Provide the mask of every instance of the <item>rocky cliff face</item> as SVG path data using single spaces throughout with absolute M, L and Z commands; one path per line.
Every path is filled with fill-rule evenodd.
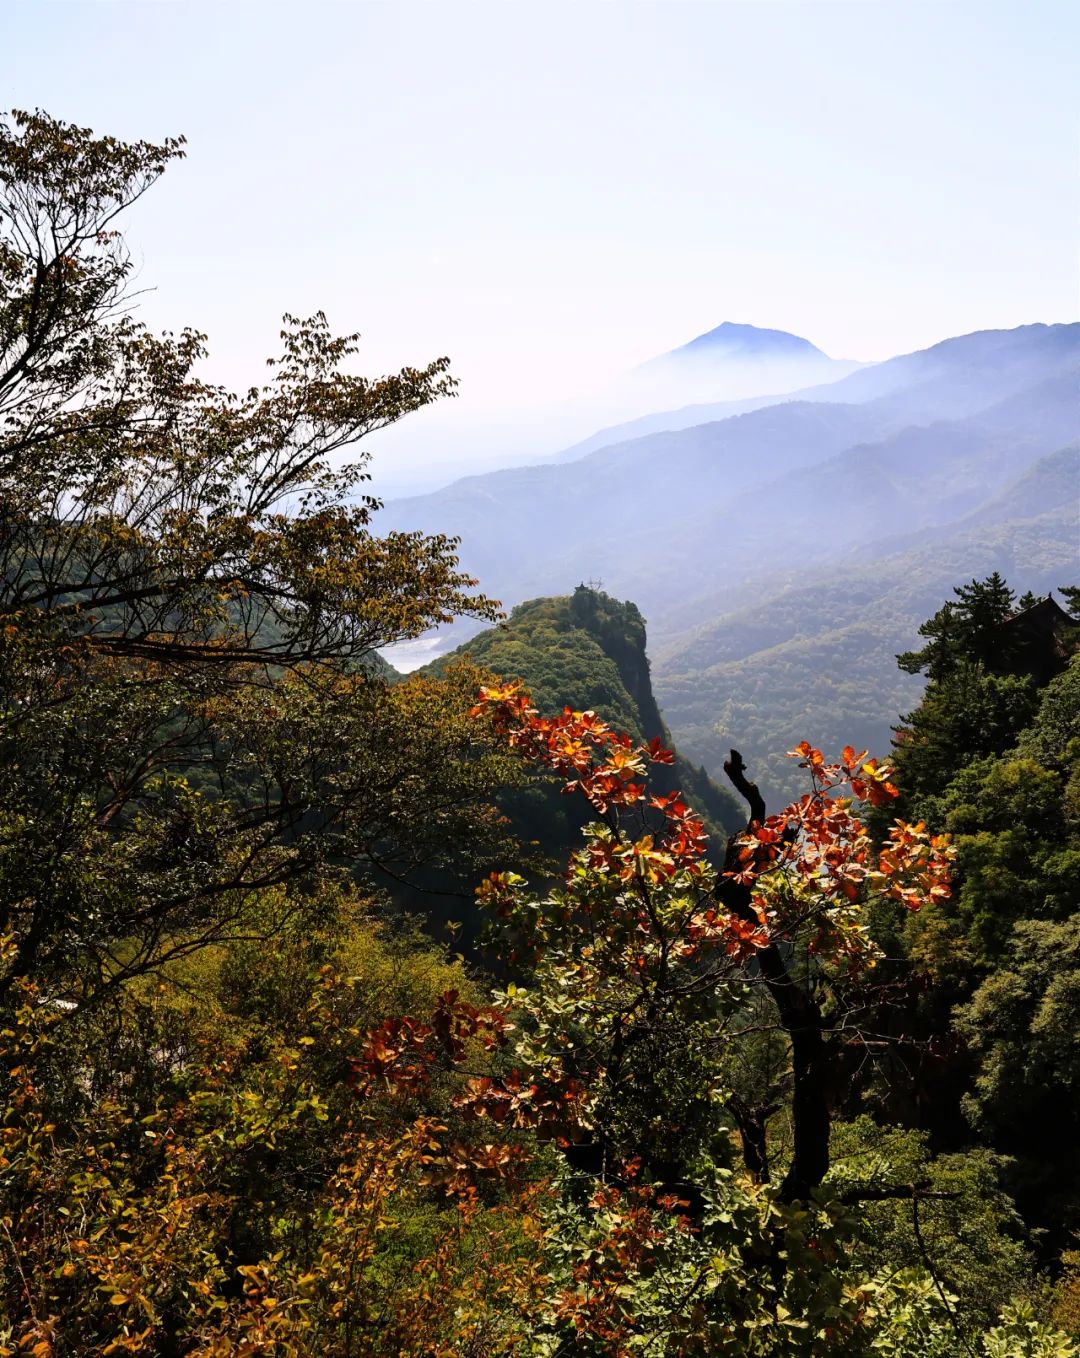
M 653 690 L 646 648 L 647 635 L 644 619 L 634 602 L 618 602 L 600 591 L 580 584 L 569 601 L 569 615 L 576 624 L 593 638 L 616 667 L 621 681 L 637 711 L 642 735 L 647 739 L 658 737 L 669 740 Z

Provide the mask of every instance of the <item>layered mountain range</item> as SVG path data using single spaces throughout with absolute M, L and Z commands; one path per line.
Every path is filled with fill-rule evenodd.
M 636 602 L 648 618 L 658 699 L 681 750 L 714 768 L 730 743 L 757 761 L 778 793 L 793 790 L 781 753 L 802 737 L 827 746 L 851 741 L 885 753 L 893 720 L 917 698 L 918 682 L 896 670 L 894 658 L 956 584 L 998 568 L 1016 588 L 1043 593 L 1080 577 L 1078 555 L 1080 323 L 980 332 L 837 376 L 828 359 L 805 341 L 758 331 L 763 350 L 798 355 L 835 379 L 776 396 L 679 407 L 604 432 L 543 464 L 466 478 L 432 494 L 390 503 L 384 516 L 394 528 L 446 532 L 460 536 L 462 563 L 509 606 L 536 595 L 565 594 L 583 580 L 601 580 L 607 592 Z M 689 345 L 721 363 L 725 349 L 757 343 L 749 327 L 721 327 Z

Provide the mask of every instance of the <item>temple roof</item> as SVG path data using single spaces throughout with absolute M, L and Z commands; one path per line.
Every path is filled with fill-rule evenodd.
M 1065 668 L 1076 645 L 1075 636 L 1080 624 L 1049 594 L 1027 608 L 1016 613 L 1000 624 L 997 630 L 1002 640 L 1001 654 L 994 668 L 1015 674 L 1029 674 L 1041 685 Z

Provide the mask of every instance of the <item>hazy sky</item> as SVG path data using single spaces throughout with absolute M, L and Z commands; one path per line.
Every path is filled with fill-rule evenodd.
M 838 357 L 879 358 L 973 329 L 1076 317 L 1080 158 L 1076 131 L 1080 5 L 1040 0 L 671 3 L 287 3 L 13 3 L 0 1 L 0 106 L 33 107 L 128 137 L 187 134 L 189 159 L 169 172 L 129 221 L 155 324 L 194 324 L 210 333 L 220 376 L 235 383 L 258 377 L 282 312 L 324 308 L 337 328 L 362 329 L 371 370 L 451 354 L 470 408 L 511 408 L 574 392 L 728 319 L 793 330 Z

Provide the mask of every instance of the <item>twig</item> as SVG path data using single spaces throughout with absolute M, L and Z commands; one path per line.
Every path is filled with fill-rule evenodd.
M 979 1358 L 964 1332 L 946 1291 L 930 1258 L 922 1235 L 918 1210 L 919 1194 L 917 1185 L 911 1185 L 912 1218 L 913 1230 L 917 1246 L 923 1262 L 935 1286 L 947 1315 L 962 1345 L 971 1358 Z

